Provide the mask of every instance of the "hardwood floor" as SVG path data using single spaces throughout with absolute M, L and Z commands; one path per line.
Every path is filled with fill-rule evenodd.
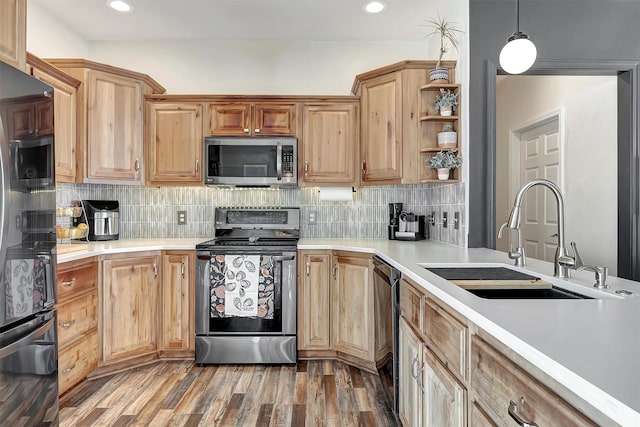
M 295 365 L 219 365 L 197 366 L 192 361 L 162 362 L 88 382 L 61 399 L 60 426 L 284 426 L 398 426 L 390 405 L 380 377 L 335 361 L 303 361 Z

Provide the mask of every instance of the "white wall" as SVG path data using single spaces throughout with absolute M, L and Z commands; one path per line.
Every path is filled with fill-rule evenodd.
M 617 264 L 617 89 L 616 78 L 611 76 L 503 76 L 497 86 L 496 103 L 496 229 L 507 220 L 513 201 L 509 196 L 509 134 L 531 120 L 562 108 L 565 121 L 564 132 L 565 140 L 563 193 L 565 197 L 566 217 L 565 225 L 567 242 L 575 241 L 585 264 L 609 267 L 611 274 L 615 275 Z M 508 241 L 504 238 L 496 240 L 496 247 L 500 250 L 508 250 Z
M 27 51 L 28 51 L 42 58 L 64 57 L 71 58 L 87 58 L 89 55 L 89 43 L 83 39 L 61 23 L 55 18 L 49 15 L 33 2 L 27 2 L 28 7 L 27 14 Z

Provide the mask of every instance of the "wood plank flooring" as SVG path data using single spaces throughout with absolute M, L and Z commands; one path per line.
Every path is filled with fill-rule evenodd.
M 364 426 L 398 426 L 384 388 L 389 384 L 384 384 L 380 377 L 336 361 L 303 361 L 295 365 L 217 365 L 197 366 L 191 361 L 161 362 L 88 382 L 74 390 L 62 400 L 60 411 L 60 426 L 221 426 Z

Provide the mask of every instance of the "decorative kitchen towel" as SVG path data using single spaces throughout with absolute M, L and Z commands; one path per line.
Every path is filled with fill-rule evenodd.
M 6 296 L 6 320 L 27 316 L 43 309 L 43 296 L 46 283 L 46 274 L 45 265 L 38 259 L 12 259 L 5 262 L 5 275 L 3 284 Z
M 273 319 L 274 313 L 274 292 L 273 261 L 270 256 L 220 255 L 215 255 L 210 262 L 210 278 L 211 282 L 210 295 L 211 306 L 210 313 L 212 318 L 231 317 L 235 316 L 242 317 L 258 317 L 268 319 Z

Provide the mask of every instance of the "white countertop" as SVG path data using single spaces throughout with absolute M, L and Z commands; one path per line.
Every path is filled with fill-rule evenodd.
M 418 242 L 406 242 L 382 240 L 318 239 L 300 239 L 298 249 L 317 249 L 350 250 L 376 254 L 483 329 L 491 334 L 616 423 L 625 426 L 640 426 L 640 283 L 612 277 L 607 281 L 610 286 L 609 295 L 620 288 L 634 292 L 636 296 L 623 299 L 561 300 L 495 300 L 479 298 L 424 269 L 419 263 L 494 263 L 511 264 L 505 253 L 487 249 L 468 249 L 426 241 Z M 58 264 L 95 255 L 150 250 L 193 249 L 196 244 L 207 239 L 134 239 L 102 243 L 90 243 L 88 250 L 58 255 Z M 526 269 L 550 279 L 554 268 L 550 263 L 528 259 Z M 572 272 L 574 277 L 569 281 L 587 292 L 592 290 L 593 272 Z

